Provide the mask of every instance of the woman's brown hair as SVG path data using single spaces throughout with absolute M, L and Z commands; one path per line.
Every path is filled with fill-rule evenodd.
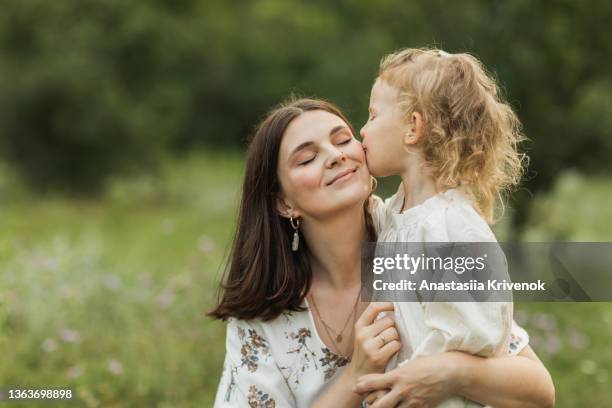
M 258 127 L 248 147 L 238 222 L 220 290 L 220 299 L 217 306 L 207 314 L 216 319 L 226 320 L 231 317 L 247 320 L 261 317 L 263 321 L 274 319 L 284 311 L 305 311 L 301 305 L 310 288 L 312 275 L 308 245 L 302 237 L 298 251 L 291 251 L 290 237 L 294 234 L 289 221 L 277 212 L 277 198 L 281 188 L 277 175 L 279 152 L 283 135 L 292 121 L 307 111 L 323 110 L 341 118 L 355 135 L 354 130 L 349 122 L 337 107 L 326 101 L 314 99 L 292 99 L 283 103 L 270 112 Z M 376 234 L 365 200 L 364 208 L 368 241 L 376 241 Z

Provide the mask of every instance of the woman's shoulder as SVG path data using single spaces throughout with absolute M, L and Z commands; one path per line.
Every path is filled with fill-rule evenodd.
M 264 320 L 260 318 L 250 319 L 246 320 L 232 317 L 227 320 L 227 328 L 228 332 L 232 330 L 238 332 L 247 330 L 251 330 L 259 333 L 266 334 L 272 337 L 280 332 L 284 332 L 294 326 L 306 323 L 305 312 L 285 311 L 275 318 L 268 320 Z
M 279 359 L 284 359 L 285 352 L 296 340 L 305 341 L 312 341 L 315 333 L 308 315 L 308 311 L 285 311 L 277 317 L 269 320 L 258 319 L 260 318 L 246 320 L 234 318 L 227 319 L 227 336 L 228 348 L 236 347 L 240 348 L 245 344 L 249 344 L 256 345 L 266 352 L 269 351 Z

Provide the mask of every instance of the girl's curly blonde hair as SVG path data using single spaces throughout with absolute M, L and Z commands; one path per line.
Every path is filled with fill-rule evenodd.
M 518 152 L 518 144 L 526 139 L 521 132 L 521 124 L 511 107 L 501 97 L 495 81 L 476 58 L 467 53 L 451 54 L 435 49 L 404 49 L 383 58 L 380 65 L 379 77 L 400 90 L 400 109 L 406 120 L 410 122 L 413 112 L 419 112 L 423 118 L 424 134 L 421 143 L 427 167 L 433 175 L 439 187 L 446 189 L 459 187 L 470 195 L 476 208 L 489 223 L 493 222 L 494 207 L 497 201 L 503 206 L 504 195 L 520 182 L 528 160 L 527 155 Z

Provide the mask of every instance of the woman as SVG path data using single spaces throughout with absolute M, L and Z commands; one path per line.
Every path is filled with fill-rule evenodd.
M 324 101 L 302 99 L 285 104 L 273 111 L 260 125 L 249 147 L 239 217 L 222 298 L 210 316 L 228 321 L 225 364 L 215 406 L 288 407 L 358 407 L 369 393 L 390 390 L 403 396 L 402 407 L 431 406 L 451 395 L 460 395 L 483 404 L 499 406 L 550 406 L 554 398 L 554 390 L 548 374 L 519 333 L 514 346 L 520 357 L 483 359 L 465 354 L 449 352 L 417 360 L 384 374 L 385 365 L 400 347 L 393 320 L 388 317 L 377 319 L 379 313 L 392 310 L 392 304 L 359 302 L 361 283 L 361 242 L 376 238 L 375 224 L 367 210 L 372 186 L 363 151 L 350 124 L 337 108 Z M 376 406 L 391 406 L 382 397 Z

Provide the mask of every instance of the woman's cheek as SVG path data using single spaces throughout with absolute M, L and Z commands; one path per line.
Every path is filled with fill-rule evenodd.
M 319 187 L 320 183 L 321 176 L 319 172 L 310 171 L 309 169 L 305 169 L 296 176 L 296 185 L 300 186 L 300 190 L 309 190 L 314 189 Z
M 352 156 L 353 155 L 360 163 L 364 164 L 366 159 L 365 156 L 365 152 L 362 147 L 361 143 L 358 143 L 354 144 L 355 148 L 353 148 Z

